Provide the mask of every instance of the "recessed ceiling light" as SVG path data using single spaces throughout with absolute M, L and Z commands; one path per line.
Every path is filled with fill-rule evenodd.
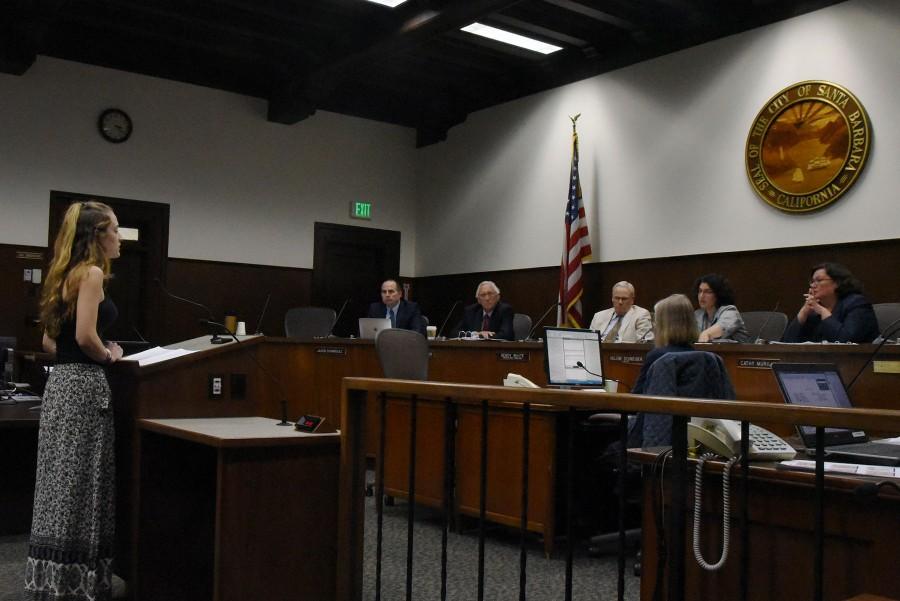
M 475 22 L 461 29 L 467 32 L 484 37 L 544 54 L 548 54 L 563 49 L 561 47 L 546 43 L 520 35 Z
M 369 1 L 378 4 L 384 5 L 392 8 L 397 6 L 405 2 L 407 0 L 367 0 Z

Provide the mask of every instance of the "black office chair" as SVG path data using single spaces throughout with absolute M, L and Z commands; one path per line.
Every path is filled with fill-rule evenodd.
M 326 307 L 313 307 L 309 306 L 289 309 L 286 313 L 284 318 L 285 334 L 288 338 L 307 339 L 330 336 L 336 320 L 336 310 Z
M 875 313 L 878 325 L 879 332 L 884 333 L 886 328 L 891 324 L 900 319 L 900 303 L 880 303 L 872 305 Z M 899 333 L 895 333 L 889 337 L 890 340 L 897 339 Z
M 752 311 L 740 313 L 749 334 L 751 342 L 759 340 L 766 341 L 776 341 L 780 340 L 787 325 L 789 320 L 786 314 L 780 312 L 770 311 Z
M 524 340 L 528 335 L 531 332 L 533 321 L 529 315 L 520 313 L 515 313 L 513 322 L 514 336 L 514 340 Z
M 415 331 L 396 328 L 390 328 L 378 332 L 375 339 L 375 349 L 385 378 L 391 378 L 417 380 L 428 380 L 428 369 L 429 349 L 426 337 Z
M 667 353 L 654 362 L 647 374 L 647 383 L 644 389 L 645 395 L 717 399 L 736 399 L 735 392 L 721 357 L 713 353 L 702 351 Z M 672 416 L 664 414 L 639 414 L 629 423 L 628 448 L 671 446 Z M 617 548 L 618 532 L 591 537 L 591 554 L 600 554 Z M 635 479 L 634 473 L 625 472 L 625 490 L 619 492 L 626 495 L 626 504 L 641 503 L 638 489 L 640 478 Z M 641 533 L 639 528 L 626 531 L 626 545 L 638 544 Z M 618 469 L 613 459 L 619 447 L 613 444 L 606 456 L 613 470 Z M 641 572 L 639 557 L 634 569 L 636 576 Z M 597 421 L 611 419 L 607 414 L 598 414 Z

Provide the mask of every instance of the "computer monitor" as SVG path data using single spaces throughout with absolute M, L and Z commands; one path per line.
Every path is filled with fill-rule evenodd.
M 546 327 L 544 336 L 545 368 L 549 385 L 554 386 L 603 386 L 604 380 L 602 373 L 601 336 L 599 331 L 581 329 Z

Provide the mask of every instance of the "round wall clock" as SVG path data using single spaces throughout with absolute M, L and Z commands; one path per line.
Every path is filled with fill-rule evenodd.
M 103 111 L 98 120 L 98 128 L 101 135 L 104 139 L 112 143 L 121 143 L 127 140 L 130 136 L 133 129 L 133 125 L 131 120 L 127 113 L 120 109 L 110 108 Z
M 771 206 L 784 212 L 799 213 L 819 210 L 837 201 L 856 181 L 866 162 L 871 142 L 870 124 L 864 108 L 855 96 L 845 88 L 827 81 L 804 81 L 784 89 L 771 98 L 756 116 L 749 132 L 745 150 L 746 169 L 750 182 L 758 196 Z

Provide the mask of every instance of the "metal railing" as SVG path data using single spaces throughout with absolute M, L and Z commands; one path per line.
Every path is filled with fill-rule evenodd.
M 672 541 L 684 541 L 687 482 L 687 423 L 692 416 L 740 420 L 742 432 L 741 457 L 749 457 L 749 422 L 815 426 L 817 439 L 814 492 L 814 569 L 812 587 L 815 601 L 823 600 L 824 530 L 824 433 L 827 426 L 900 432 L 900 410 L 832 409 L 751 402 L 676 398 L 623 394 L 588 394 L 578 391 L 501 387 L 368 378 L 344 378 L 342 398 L 342 436 L 339 515 L 337 600 L 359 601 L 363 588 L 364 500 L 366 459 L 366 403 L 374 401 L 377 407 L 379 440 L 376 463 L 376 495 L 377 533 L 375 599 L 380 599 L 386 416 L 388 399 L 405 399 L 410 405 L 409 440 L 407 566 L 406 599 L 412 599 L 413 523 L 415 518 L 417 406 L 422 400 L 446 403 L 445 424 L 441 598 L 446 600 L 447 540 L 452 502 L 455 416 L 460 406 L 479 408 L 481 416 L 480 489 L 478 543 L 478 600 L 484 596 L 484 545 L 486 524 L 488 416 L 492 409 L 521 409 L 523 422 L 520 566 L 520 599 L 525 600 L 526 568 L 525 539 L 528 511 L 528 475 L 531 414 L 535 407 L 559 412 L 567 417 L 570 434 L 574 428 L 576 411 L 619 413 L 619 530 L 618 599 L 624 596 L 624 483 L 628 415 L 642 412 L 672 414 L 671 507 L 668 529 Z M 667 591 L 669 600 L 680 601 L 685 598 L 685 556 L 683 544 L 673 544 L 667 559 Z M 742 486 L 742 508 L 738 517 L 741 531 L 740 599 L 748 599 L 748 487 Z M 565 600 L 572 599 L 572 570 L 573 552 L 572 519 L 567 519 Z M 574 460 L 569 462 L 565 482 L 567 514 L 572 517 Z M 744 484 L 750 480 L 749 462 L 741 461 L 741 474 Z M 572 454 L 570 435 L 568 453 Z

